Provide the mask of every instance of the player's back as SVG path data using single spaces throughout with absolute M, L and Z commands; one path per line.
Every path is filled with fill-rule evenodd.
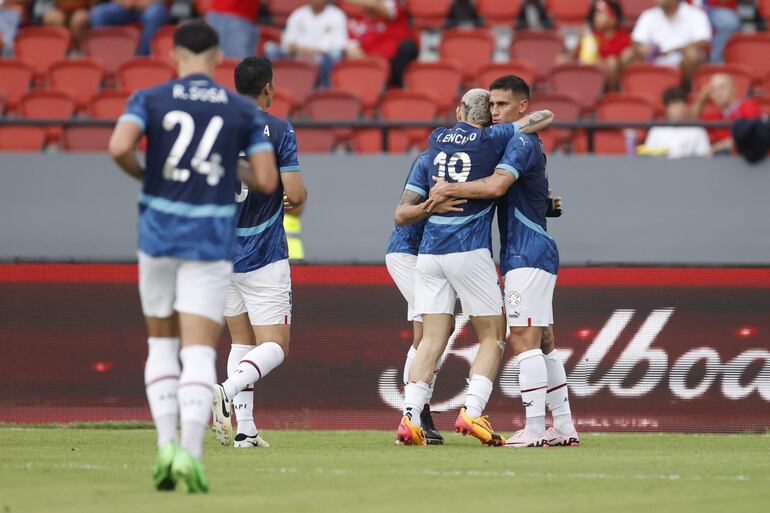
M 237 161 L 239 152 L 247 149 L 256 125 L 265 120 L 246 99 L 228 90 L 203 74 L 196 74 L 133 93 L 125 115 L 142 124 L 147 138 L 146 170 L 140 202 L 140 249 L 151 256 L 169 256 L 193 260 L 227 260 L 231 258 L 234 235 L 233 220 L 236 210 L 234 201 L 237 185 Z
M 507 143 L 516 131 L 514 125 L 510 123 L 481 128 L 459 121 L 453 128 L 438 128 L 430 135 L 428 152 L 431 169 L 430 187 L 436 184 L 431 177 L 441 177 L 448 182 L 461 183 L 486 178 L 493 173 L 504 152 Z M 494 213 L 495 202 L 491 200 L 469 200 L 463 207 L 463 211 L 432 215 L 427 221 L 420 252 L 428 254 L 444 254 L 470 251 L 482 248 L 491 249 L 491 223 Z

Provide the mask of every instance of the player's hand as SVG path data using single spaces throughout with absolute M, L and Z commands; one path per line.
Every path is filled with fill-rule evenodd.
M 441 177 L 431 177 L 435 183 L 434 187 L 431 188 L 430 193 L 430 199 L 434 200 L 435 204 L 441 203 L 447 200 L 450 196 L 446 193 L 448 186 L 447 182 Z
M 450 198 L 445 201 L 441 203 L 436 204 L 431 212 L 439 214 L 445 213 L 456 212 L 462 212 L 465 210 L 459 206 L 464 205 L 468 200 L 466 199 L 454 198 Z
M 298 208 L 298 205 L 296 205 L 290 202 L 287 195 L 284 194 L 283 199 L 284 210 L 286 211 L 290 211 L 294 210 Z
M 551 191 L 549 189 L 549 200 L 548 207 L 546 213 L 546 217 L 559 217 L 563 214 L 562 203 L 563 205 L 563 200 L 561 196 L 551 197 L 550 196 Z

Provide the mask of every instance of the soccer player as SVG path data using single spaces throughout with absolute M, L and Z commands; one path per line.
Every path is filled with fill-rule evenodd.
M 286 233 L 283 226 L 284 200 L 290 209 L 304 205 L 307 193 L 300 171 L 295 133 L 289 122 L 265 113 L 267 122 L 264 131 L 276 156 L 280 174 L 280 184 L 274 192 L 268 195 L 250 192 L 244 185 L 238 197 L 236 254 L 232 282 L 228 291 L 225 314 L 232 341 L 227 367 L 228 379 L 216 387 L 213 411 L 215 433 L 219 443 L 241 448 L 270 446 L 259 434 L 253 418 L 254 390 L 253 385 L 281 364 L 288 353 L 292 307 L 291 282 Z M 236 91 L 254 100 L 253 111 L 270 107 L 274 92 L 273 71 L 271 61 L 263 57 L 247 57 L 235 69 Z M 238 432 L 233 440 L 230 413 L 235 410 Z
M 232 272 L 237 174 L 253 188 L 268 194 L 277 188 L 278 176 L 271 144 L 263 134 L 266 118 L 250 102 L 214 82 L 211 77 L 221 57 L 216 32 L 204 23 L 195 21 L 179 26 L 173 37 L 179 79 L 133 94 L 111 137 L 108 150 L 118 165 L 128 174 L 144 182 L 139 199 L 139 292 L 149 334 L 145 376 L 146 391 L 157 434 L 158 453 L 153 477 L 157 490 L 171 490 L 181 481 L 189 492 L 208 492 L 208 485 L 200 459 L 216 382 L 215 347 L 221 332 L 226 293 Z M 147 136 L 146 167 L 139 163 L 136 146 L 143 134 Z M 240 151 L 248 155 L 251 167 L 240 171 L 237 164 Z M 181 420 L 181 440 L 177 442 L 177 420 Z
M 470 317 L 479 340 L 479 351 L 471 367 L 468 395 L 455 424 L 457 431 L 471 435 L 488 445 L 501 445 L 504 441 L 493 429 L 487 418 L 481 416 L 492 390 L 504 345 L 503 305 L 495 266 L 491 256 L 491 223 L 494 212 L 492 200 L 472 200 L 462 206 L 463 211 L 431 215 L 426 223 L 416 265 L 415 312 L 423 315 L 423 336 L 412 364 L 405 392 L 404 414 L 397 432 L 398 439 L 406 445 L 425 445 L 424 433 L 417 423 L 430 390 L 429 383 L 450 336 L 456 296 L 459 295 L 464 313 Z M 491 121 L 488 91 L 474 88 L 465 94 L 456 112 L 459 122 L 453 127 L 436 129 L 429 138 L 428 159 L 421 162 L 431 170 L 428 174 L 459 182 L 487 177 L 493 172 L 509 140 L 519 133 L 518 125 L 509 123 L 487 128 Z M 418 204 L 424 199 L 430 186 L 427 182 L 414 183 L 408 182 L 401 203 L 412 205 L 408 213 L 403 213 L 402 221 L 406 223 L 420 221 L 426 214 Z
M 552 445 L 578 446 L 579 438 L 572 421 L 567 392 L 566 373 L 554 345 L 551 327 L 553 323 L 552 300 L 559 260 L 556 243 L 546 230 L 546 213 L 550 202 L 545 158 L 539 138 L 533 135 L 519 135 L 509 142 L 503 158 L 491 177 L 466 183 L 446 183 L 439 178 L 437 184 L 431 191 L 431 199 L 423 205 L 430 211 L 432 202 L 444 202 L 447 197 L 485 199 L 501 197 L 498 207 L 498 218 L 501 236 L 501 272 L 505 278 L 505 303 L 511 343 L 520 366 L 519 382 L 527 419 L 525 428 L 514 434 L 505 444 L 510 447 L 542 447 Z M 506 110 L 505 119 L 520 118 L 528 110 L 529 86 L 517 76 L 507 76 L 492 83 L 492 110 L 497 112 L 498 121 L 503 121 L 501 111 Z M 550 406 L 554 419 L 554 427 L 546 433 L 545 427 L 546 401 Z

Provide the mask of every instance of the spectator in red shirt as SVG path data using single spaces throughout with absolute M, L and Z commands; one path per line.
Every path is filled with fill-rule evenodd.
M 218 35 L 222 52 L 226 58 L 241 59 L 255 54 L 258 35 L 256 21 L 259 9 L 259 0 L 212 0 L 206 18 L 207 22 L 214 28 Z
M 752 119 L 761 117 L 762 113 L 757 104 L 752 99 L 740 99 L 736 98 L 734 83 L 731 77 L 726 74 L 715 74 L 708 83 L 699 93 L 693 106 L 693 115 L 704 121 L 735 121 L 739 119 Z M 734 149 L 734 141 L 732 137 L 730 128 L 708 129 L 713 155 L 730 155 Z M 707 100 L 712 101 L 713 107 L 703 109 Z
M 350 18 L 348 25 L 351 43 L 346 52 L 348 58 L 360 58 L 368 56 L 380 57 L 389 60 L 391 65 L 391 76 L 388 84 L 395 87 L 403 87 L 403 74 L 409 63 L 417 58 L 419 52 L 410 30 L 407 13 L 400 0 L 346 0 L 348 4 L 356 5 L 365 9 L 365 14 L 358 17 Z

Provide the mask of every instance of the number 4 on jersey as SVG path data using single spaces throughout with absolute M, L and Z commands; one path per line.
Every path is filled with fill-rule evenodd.
M 191 115 L 183 111 L 169 111 L 164 117 L 162 123 L 164 130 L 171 131 L 179 124 L 180 130 L 176 140 L 165 162 L 163 170 L 163 177 L 168 180 L 186 182 L 190 176 L 190 169 L 179 169 L 179 163 L 188 149 L 195 132 L 195 122 Z M 211 186 L 216 186 L 219 182 L 225 171 L 221 164 L 223 159 L 218 153 L 210 154 L 214 144 L 225 122 L 221 116 L 214 116 L 210 121 L 191 160 L 191 166 L 193 170 L 207 176 L 207 183 Z

